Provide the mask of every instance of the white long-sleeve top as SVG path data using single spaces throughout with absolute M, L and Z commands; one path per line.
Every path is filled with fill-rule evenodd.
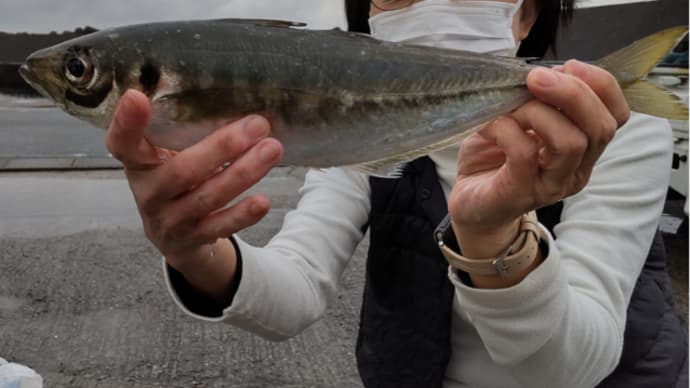
M 596 165 L 589 183 L 581 192 L 565 200 L 560 223 L 555 227 L 556 241 L 547 233 L 548 257 L 520 283 L 510 288 L 490 290 L 469 287 L 453 275 L 449 275 L 455 287 L 452 323 L 452 353 L 443 387 L 592 387 L 607 376 L 617 364 L 622 350 L 627 305 L 651 244 L 663 205 L 669 180 L 672 143 L 670 127 L 666 121 L 634 113 L 627 124 L 620 129 Z M 308 171 L 297 208 L 286 215 L 282 229 L 265 247 L 256 247 L 237 240 L 243 262 L 241 282 L 232 303 L 218 319 L 196 315 L 184 306 L 168 279 L 168 284 L 173 297 L 184 311 L 201 319 L 228 323 L 270 339 L 278 340 L 295 336 L 321 317 L 336 294 L 340 277 L 363 236 L 362 228 L 367 222 L 370 210 L 370 188 L 367 176 L 349 170 L 335 169 Z M 432 154 L 446 195 L 455 181 L 456 149 Z

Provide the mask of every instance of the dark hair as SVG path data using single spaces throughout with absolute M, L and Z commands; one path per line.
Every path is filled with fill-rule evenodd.
M 556 39 L 559 26 L 561 22 L 567 23 L 571 19 L 575 0 L 534 0 L 538 11 L 539 15 L 527 38 L 523 40 L 517 55 L 523 57 L 543 57 L 550 48 L 555 54 L 556 48 Z M 370 33 L 368 22 L 370 5 L 370 0 L 345 0 L 346 13 L 348 24 L 348 30 L 363 33 Z

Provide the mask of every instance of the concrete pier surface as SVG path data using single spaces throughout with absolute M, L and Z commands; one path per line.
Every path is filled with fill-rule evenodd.
M 0 276 L 0 350 L 4 358 L 30 366 L 43 376 L 47 387 L 360 387 L 354 356 L 354 352 L 363 281 L 366 240 L 359 248 L 342 280 L 339 293 L 325 318 L 294 339 L 280 343 L 271 343 L 226 325 L 205 323 L 184 315 L 173 303 L 164 286 L 161 269 L 161 257 L 145 238 L 129 189 L 121 171 L 0 173 Z M 274 208 L 261 223 L 242 233 L 242 237 L 256 244 L 264 244 L 280 227 L 284 214 L 295 205 L 304 169 L 275 169 L 255 190 L 270 195 Z M 680 302 L 687 317 L 687 235 L 666 237 Z

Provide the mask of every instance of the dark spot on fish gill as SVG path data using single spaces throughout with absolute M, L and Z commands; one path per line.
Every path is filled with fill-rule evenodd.
M 112 82 L 103 82 L 103 83 L 93 88 L 89 94 L 80 94 L 75 92 L 68 88 L 65 93 L 65 98 L 70 101 L 80 106 L 88 108 L 96 108 L 105 100 L 112 89 Z
M 139 82 L 142 87 L 143 92 L 147 95 L 151 95 L 155 92 L 161 76 L 160 71 L 153 63 L 147 61 L 141 66 L 140 71 L 140 75 Z

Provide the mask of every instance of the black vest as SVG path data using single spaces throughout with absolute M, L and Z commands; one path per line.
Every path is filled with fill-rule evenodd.
M 432 236 L 433 230 L 447 212 L 447 206 L 433 162 L 425 156 L 409 164 L 400 179 L 371 178 L 372 205 L 369 223 L 371 238 L 366 271 L 366 279 L 356 354 L 359 373 L 366 387 L 425 388 L 441 387 L 451 352 L 450 329 L 454 289 L 447 276 L 447 264 Z M 636 285 L 628 311 L 623 355 L 616 369 L 599 387 L 687 387 L 687 327 L 676 311 L 666 270 L 663 241 L 657 233 L 646 263 Z M 539 221 L 551 230 L 559 221 L 562 205 L 558 204 L 538 211 Z

